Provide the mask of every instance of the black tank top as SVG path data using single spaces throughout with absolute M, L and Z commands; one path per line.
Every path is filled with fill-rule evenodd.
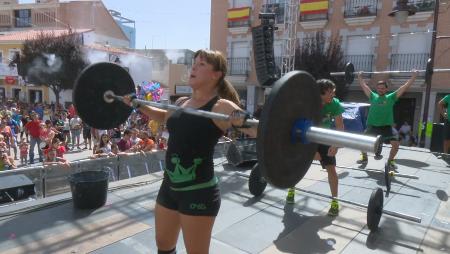
M 213 155 L 215 146 L 220 138 L 223 134 L 222 130 L 217 127 L 211 119 L 186 113 L 181 110 L 177 110 L 167 119 L 167 128 L 169 133 L 168 146 L 166 153 L 166 169 L 164 174 L 165 180 L 169 180 L 171 187 L 175 189 L 183 189 L 190 186 L 201 186 L 215 178 L 214 173 Z M 219 98 L 216 96 L 203 106 L 197 109 L 208 111 L 212 111 L 211 110 Z

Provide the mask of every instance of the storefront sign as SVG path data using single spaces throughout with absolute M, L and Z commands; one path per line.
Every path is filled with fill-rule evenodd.
M 16 83 L 16 79 L 12 76 L 5 76 L 4 80 L 5 84 L 12 85 L 14 85 Z

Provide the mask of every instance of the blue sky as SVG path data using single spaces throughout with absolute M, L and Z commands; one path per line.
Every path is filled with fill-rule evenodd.
M 185 49 L 197 50 L 203 48 L 209 48 L 210 34 L 210 0 L 116 0 L 103 0 L 103 2 L 108 9 L 113 9 L 121 13 L 122 16 L 136 21 L 136 48 L 142 48 Z M 34 0 L 19 0 L 20 3 L 35 2 Z
M 147 47 L 148 49 L 153 48 L 182 49 L 185 48 L 193 50 L 197 50 L 203 48 L 209 48 L 210 26 L 210 0 L 196 0 L 192 1 L 180 0 L 103 0 L 103 2 L 108 9 L 113 9 L 121 13 L 122 16 L 136 21 L 136 48 L 142 48 Z

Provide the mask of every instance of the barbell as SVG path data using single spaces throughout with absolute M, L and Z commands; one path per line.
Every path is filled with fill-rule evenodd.
M 353 83 L 355 77 L 359 72 L 355 70 L 354 66 L 351 62 L 347 62 L 345 66 L 343 72 L 331 72 L 330 75 L 333 76 L 344 76 L 345 81 L 348 85 L 349 84 Z M 432 68 L 430 59 L 428 59 L 426 69 L 424 70 L 416 70 L 420 73 L 425 73 L 425 80 L 429 80 L 434 72 L 450 72 L 450 69 L 446 69 Z M 410 73 L 414 72 L 410 70 L 408 71 L 391 70 L 387 71 L 370 71 L 372 72 L 363 71 L 360 73 L 365 74 L 397 74 L 406 73 Z
M 261 120 L 248 119 L 246 123 L 251 126 L 257 126 L 257 156 L 262 174 L 269 183 L 278 188 L 287 188 L 295 185 L 304 177 L 312 162 L 318 144 L 332 145 L 338 147 L 346 147 L 368 152 L 375 152 L 381 144 L 381 136 L 373 137 L 314 127 L 320 122 L 321 99 L 319 89 L 314 78 L 309 73 L 302 71 L 294 71 L 285 75 L 275 83 L 262 110 Z M 174 105 L 142 100 L 133 97 L 136 91 L 134 83 L 128 72 L 118 64 L 102 62 L 90 65 L 81 72 L 75 83 L 73 94 L 73 101 L 80 118 L 88 125 L 98 129 L 110 129 L 118 126 L 127 120 L 133 109 L 123 102 L 125 96 L 132 96 L 131 102 L 132 106 L 145 105 L 173 111 L 181 111 L 188 114 L 220 120 L 229 120 L 231 116 L 192 108 L 184 108 Z
M 357 206 L 363 208 L 367 209 L 367 225 L 370 231 L 374 231 L 378 229 L 379 222 L 382 214 L 386 214 L 395 217 L 414 222 L 421 223 L 421 218 L 414 216 L 394 211 L 383 209 L 384 201 L 383 192 L 384 191 L 380 188 L 375 189 L 372 193 L 369 200 L 368 205 L 366 205 L 352 201 L 333 197 L 320 193 L 312 191 L 301 189 L 297 187 L 293 188 L 298 191 L 318 196 L 330 199 L 334 199 L 340 202 L 349 204 Z M 237 175 L 244 177 L 249 179 L 248 185 L 251 194 L 255 196 L 260 196 L 264 191 L 267 185 L 267 184 L 263 176 L 261 175 L 258 164 L 255 164 L 251 171 L 250 175 L 245 174 L 240 172 L 236 172 Z

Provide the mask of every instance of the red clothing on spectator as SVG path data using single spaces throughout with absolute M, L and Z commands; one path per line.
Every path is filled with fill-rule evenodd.
M 29 134 L 34 138 L 39 138 L 40 136 L 40 123 L 42 123 L 38 120 L 34 120 L 29 122 L 25 125 L 26 130 L 27 129 Z
M 70 105 L 68 109 L 69 117 L 72 118 L 75 114 L 75 107 L 72 105 L 74 104 Z
M 118 147 L 120 151 L 124 152 L 125 151 L 126 151 L 132 147 L 132 145 L 131 140 L 125 141 L 127 140 L 121 139 L 117 144 Z
M 47 155 L 49 151 L 49 150 L 54 149 L 56 150 L 56 157 L 58 157 L 63 158 L 64 154 L 66 151 L 65 147 L 63 146 L 59 146 L 57 149 L 53 148 L 49 148 L 44 150 L 44 154 Z

